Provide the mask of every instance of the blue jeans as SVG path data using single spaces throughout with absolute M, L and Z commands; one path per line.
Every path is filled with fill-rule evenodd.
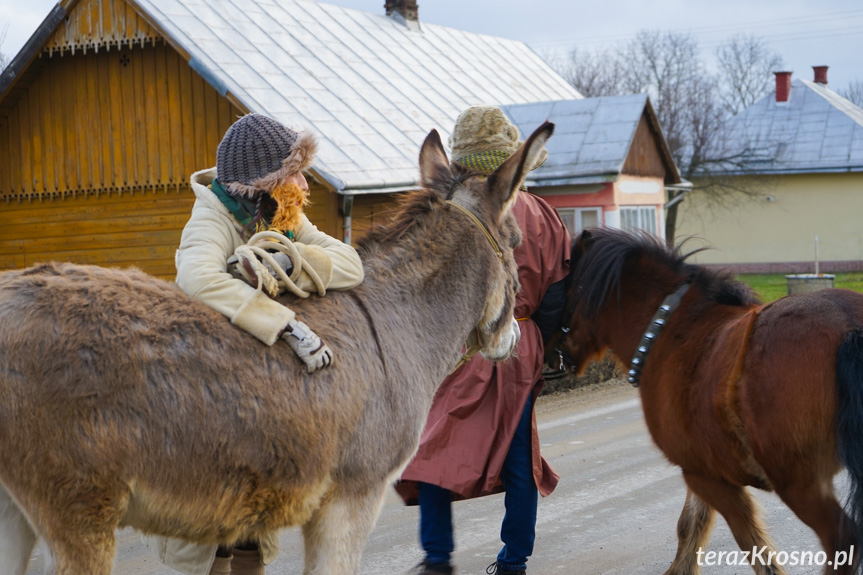
M 505 491 L 505 512 L 500 534 L 504 545 L 497 557 L 498 563 L 505 569 L 514 570 L 525 569 L 527 560 L 532 553 L 535 540 L 535 528 L 537 515 L 538 491 L 533 477 L 531 447 L 531 423 L 532 403 L 529 397 L 524 409 L 503 465 L 501 478 Z M 448 564 L 454 545 L 451 505 L 451 492 L 438 486 L 419 482 L 420 540 L 428 562 L 435 564 Z

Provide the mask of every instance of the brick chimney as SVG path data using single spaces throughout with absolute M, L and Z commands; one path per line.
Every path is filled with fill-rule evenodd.
M 395 13 L 399 15 L 407 22 L 418 22 L 418 7 L 417 0 L 385 0 L 385 10 L 387 16 L 391 16 Z
M 827 72 L 828 66 L 812 66 L 814 73 L 814 82 L 817 83 L 827 85 Z
M 792 71 L 781 71 L 779 72 L 774 72 L 776 81 L 776 102 L 787 102 L 788 100 L 791 89 L 791 79 Z

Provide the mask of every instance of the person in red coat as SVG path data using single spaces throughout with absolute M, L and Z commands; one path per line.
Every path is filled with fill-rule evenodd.
M 514 310 L 521 329 L 521 338 L 512 359 L 494 364 L 477 355 L 444 380 L 436 394 L 417 453 L 395 487 L 407 504 L 420 504 L 420 540 L 426 558 L 411 572 L 420 575 L 449 575 L 455 572 L 449 558 L 454 548 L 451 502 L 505 491 L 505 511 L 500 535 L 504 545 L 487 572 L 502 575 L 524 574 L 534 544 L 538 496 L 551 494 L 560 478 L 540 455 L 534 403 L 542 388 L 543 344 L 558 326 L 565 299 L 564 281 L 568 273 L 570 237 L 557 212 L 542 199 L 522 189 L 512 209 L 524 238 L 514 253 L 521 285 Z M 519 147 L 519 132 L 498 107 L 472 107 L 460 114 L 449 142 L 454 163 L 489 174 Z

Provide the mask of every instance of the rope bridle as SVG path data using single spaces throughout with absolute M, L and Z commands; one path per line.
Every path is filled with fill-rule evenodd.
M 491 246 L 499 260 L 503 261 L 503 253 L 494 237 L 489 230 L 475 214 L 463 206 L 451 200 L 446 200 L 445 203 L 456 208 L 467 216 L 481 230 Z M 478 324 L 470 333 L 466 342 L 466 350 L 456 365 L 450 372 L 451 374 L 464 364 L 471 360 L 483 347 L 481 332 Z
M 503 261 L 503 254 L 497 242 L 488 229 L 475 214 L 463 206 L 451 200 L 446 200 L 445 203 L 454 207 L 461 211 L 465 214 L 481 229 L 492 248 L 499 259 Z

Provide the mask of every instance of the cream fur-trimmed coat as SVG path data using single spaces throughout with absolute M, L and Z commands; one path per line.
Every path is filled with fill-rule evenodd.
M 215 309 L 230 319 L 232 323 L 250 333 L 267 345 L 273 345 L 279 334 L 294 316 L 294 312 L 227 272 L 227 260 L 239 246 L 245 244 L 252 233 L 243 233 L 243 227 L 208 187 L 217 174 L 214 168 L 192 174 L 191 185 L 196 197 L 191 216 L 183 231 L 179 248 L 176 253 L 177 283 L 187 294 Z M 338 290 L 350 289 L 360 284 L 364 276 L 362 263 L 354 248 L 318 230 L 303 214 L 294 243 L 305 261 L 317 271 L 327 289 Z M 296 281 L 298 287 L 308 291 L 316 291 L 310 277 L 303 273 Z
M 183 230 L 180 245 L 176 253 L 177 283 L 182 290 L 228 317 L 233 324 L 250 333 L 267 345 L 273 345 L 288 322 L 295 317 L 294 312 L 228 272 L 227 260 L 239 246 L 245 244 L 250 235 L 208 187 L 216 175 L 216 168 L 195 172 L 191 178 L 191 186 L 196 198 L 190 219 Z M 360 284 L 364 276 L 363 264 L 354 248 L 321 232 L 302 214 L 301 226 L 296 235 L 295 244 L 306 263 L 314 268 L 329 290 L 349 289 Z M 205 575 L 210 571 L 217 547 L 149 535 L 143 539 L 167 566 L 187 575 Z M 273 561 L 279 552 L 278 534 L 274 533 L 260 541 L 264 565 Z M 311 278 L 303 272 L 295 282 L 301 288 L 308 291 L 317 291 Z M 284 353 L 292 353 L 286 345 Z

